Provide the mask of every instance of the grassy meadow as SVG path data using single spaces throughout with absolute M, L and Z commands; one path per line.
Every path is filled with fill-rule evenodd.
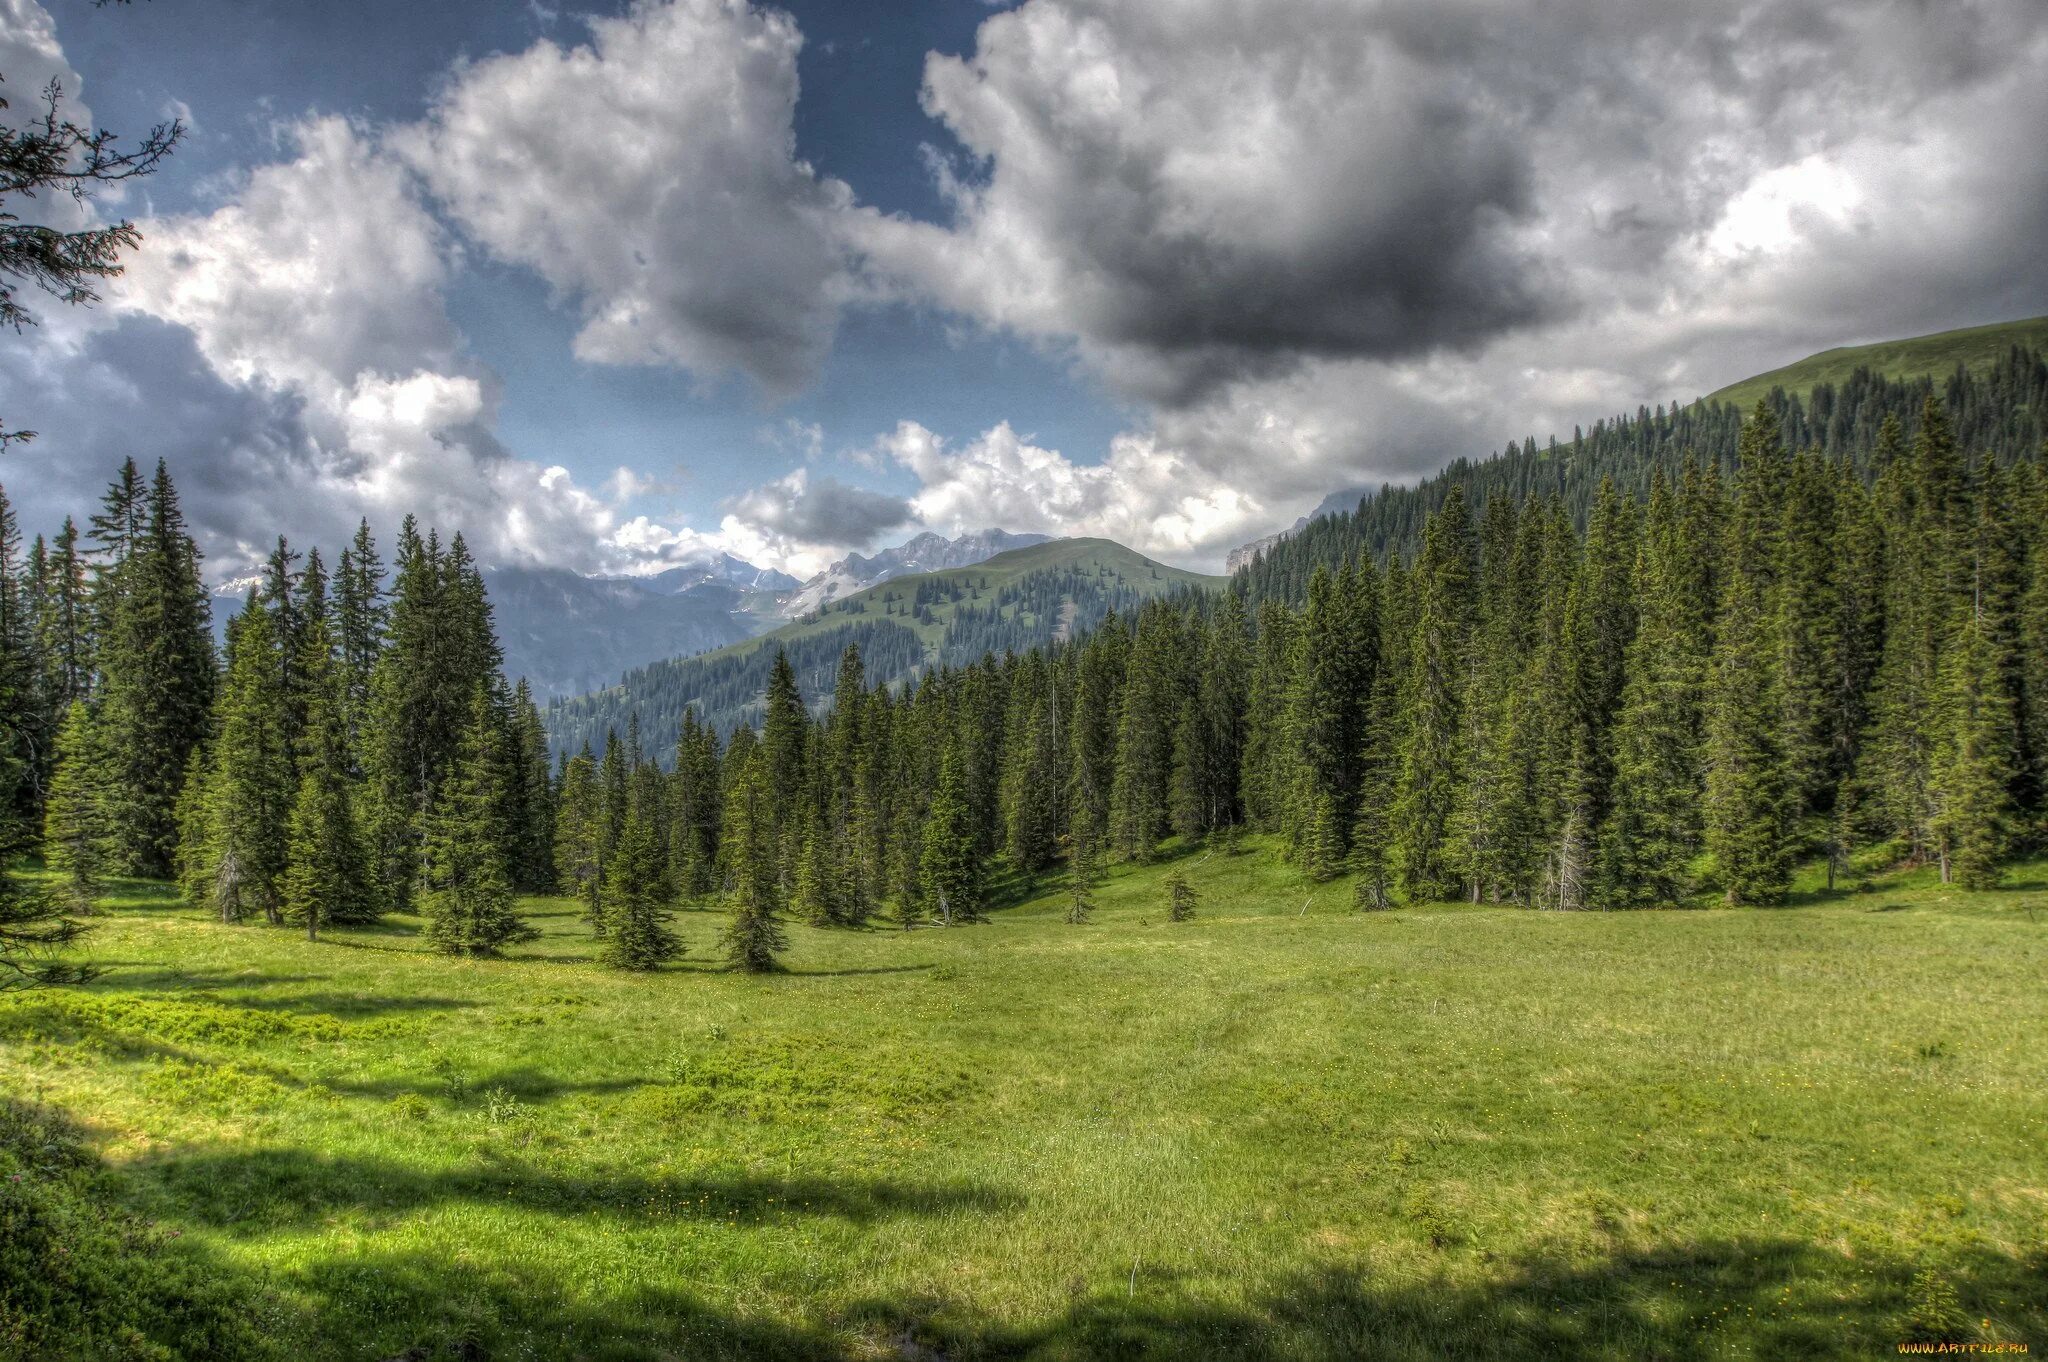
M 26 1356 L 428 1358 L 1824 1358 L 1892 1355 L 1909 1338 L 2048 1346 L 2048 865 L 2020 867 L 2010 892 L 1965 897 L 1909 875 L 1771 910 L 1566 915 L 1463 905 L 1353 914 L 1347 883 L 1308 887 L 1266 855 L 1194 854 L 1176 861 L 1203 894 L 1197 921 L 1166 922 L 1162 864 L 1119 873 L 1089 926 L 1065 925 L 1056 885 L 972 928 L 838 932 L 794 927 L 785 975 L 750 979 L 714 967 L 719 913 L 680 913 L 689 955 L 655 977 L 604 973 L 572 903 L 530 903 L 543 937 L 496 963 L 434 957 L 408 919 L 310 944 L 294 931 L 208 922 L 153 885 L 123 885 L 89 943 L 111 972 L 87 988 L 0 997 L 0 1095 L 8 1099 L 0 1227 L 108 1255 L 80 1289 L 146 1294 L 150 1275 L 199 1284 L 235 1303 L 212 1315 L 159 1308 L 136 1334 L 53 1332 L 0 1314 L 0 1344 Z

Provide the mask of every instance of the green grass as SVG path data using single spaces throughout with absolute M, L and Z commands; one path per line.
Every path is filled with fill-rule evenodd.
M 1975 371 L 1990 367 L 2015 346 L 2048 351 L 2048 316 L 1820 352 L 1789 366 L 1744 380 L 1711 394 L 1708 399 L 1747 408 L 1776 388 L 1803 396 L 1819 383 L 1841 384 L 1860 368 L 1867 367 L 1890 378 L 1901 379 L 1929 376 L 1942 381 L 1959 366 Z
M 214 924 L 141 885 L 102 920 L 90 953 L 118 968 L 88 989 L 0 999 L 0 1094 L 73 1114 L 110 1167 L 98 1194 L 163 1227 L 152 1261 L 258 1299 L 263 1336 L 292 1358 L 489 1357 L 1825 1358 L 1873 1356 L 1915 1333 L 2048 1345 L 2048 865 L 2022 867 L 2015 891 L 1964 897 L 1910 876 L 1780 910 L 1567 915 L 1456 905 L 1354 915 L 1347 885 L 1305 886 L 1267 856 L 1195 853 L 1176 861 L 1203 894 L 1196 922 L 1166 923 L 1162 864 L 1116 875 L 1091 926 L 1066 926 L 1056 891 L 957 930 L 822 932 L 796 926 L 786 975 L 747 979 L 711 967 L 718 914 L 680 914 L 689 956 L 654 978 L 603 973 L 570 904 L 534 903 L 543 938 L 499 963 L 426 955 L 411 920 L 310 945 L 290 930 Z

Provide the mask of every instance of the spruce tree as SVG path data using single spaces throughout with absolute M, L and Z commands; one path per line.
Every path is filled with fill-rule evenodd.
M 304 926 L 308 940 L 314 940 L 323 925 L 364 923 L 376 919 L 376 907 L 369 854 L 357 822 L 342 688 L 337 677 L 327 673 L 310 679 L 311 691 L 301 743 L 300 777 L 288 824 L 283 891 L 283 918 Z
M 45 813 L 43 848 L 47 865 L 62 876 L 68 897 L 76 906 L 89 906 L 98 893 L 112 852 L 108 792 L 114 775 L 99 726 L 85 701 L 73 700 L 58 736 L 56 768 Z
M 635 781 L 619 843 L 607 867 L 606 910 L 609 919 L 599 962 L 613 969 L 652 971 L 682 953 L 681 943 L 670 929 L 672 897 L 657 831 L 658 810 L 649 807 L 648 794 L 655 788 L 652 781 Z
M 1985 619 L 1975 615 L 1961 627 L 1944 655 L 1939 677 L 1939 730 L 1933 760 L 1931 832 L 1943 882 L 1973 890 L 1997 888 L 2001 878 L 2000 867 L 2009 847 L 2012 706 L 1999 674 L 1998 659 Z
M 748 747 L 741 755 L 724 815 L 726 868 L 731 914 L 720 941 L 730 967 L 755 974 L 777 969 L 777 957 L 789 944 L 776 915 L 782 907 L 780 879 L 775 862 L 775 826 L 770 807 L 773 798 L 768 779 L 768 763 L 762 749 Z
M 1793 868 L 1798 791 L 1784 741 L 1782 619 L 1778 601 L 1782 500 L 1788 470 L 1776 420 L 1761 401 L 1742 434 L 1738 483 L 1716 645 L 1706 700 L 1705 842 L 1730 905 L 1769 905 L 1783 900 Z
M 924 825 L 920 865 L 923 893 L 928 912 L 946 924 L 985 921 L 983 877 L 979 855 L 973 842 L 957 740 L 942 754 L 939 778 Z
M 436 787 L 422 820 L 419 902 L 427 923 L 427 937 L 438 951 L 479 958 L 496 955 L 506 945 L 533 939 L 539 934 L 519 918 L 515 908 L 506 848 L 500 843 L 497 814 L 503 803 L 505 772 L 499 745 L 500 727 L 486 688 L 479 685 L 473 693 L 468 718 L 459 734 L 454 764 Z
M 280 922 L 289 820 L 296 790 L 292 754 L 287 743 L 277 643 L 271 615 L 255 596 L 229 628 L 229 671 L 221 692 L 207 788 L 205 860 L 208 905 L 227 923 L 259 912 L 272 923 Z
M 564 770 L 555 822 L 555 870 L 560 889 L 584 903 L 586 919 L 598 936 L 603 897 L 600 883 L 602 803 L 593 758 L 587 741 L 578 755 L 570 759 Z
M 1167 877 L 1165 884 L 1168 896 L 1168 920 L 1174 922 L 1185 922 L 1193 919 L 1196 914 L 1198 897 L 1196 891 L 1181 872 L 1176 870 Z
M 1106 880 L 1103 852 L 1099 841 L 1077 836 L 1070 851 L 1068 905 L 1064 920 L 1071 925 L 1084 925 L 1091 920 L 1096 907 L 1095 892 Z
M 117 773 L 112 804 L 116 840 L 124 867 L 145 876 L 169 873 L 176 848 L 175 798 L 189 756 L 207 735 L 216 685 L 216 664 L 209 625 L 210 601 L 199 575 L 199 551 L 188 533 L 168 471 L 160 461 L 144 501 L 145 518 L 119 569 L 120 591 L 111 602 L 105 645 L 99 652 L 105 692 L 100 716 Z
M 1681 901 L 1690 890 L 1690 865 L 1699 847 L 1700 757 L 1698 736 L 1706 661 L 1701 648 L 1701 623 L 1686 584 L 1687 563 L 1696 548 L 1680 518 L 1679 502 L 1660 473 L 1654 478 L 1639 562 L 1639 628 L 1627 651 L 1626 679 L 1615 724 L 1613 798 L 1601 836 L 1592 900 L 1599 907 L 1671 906 Z
M 1465 689 L 1472 586 L 1472 539 L 1462 491 L 1454 486 L 1442 509 L 1431 519 L 1415 570 L 1416 616 L 1402 703 L 1405 738 L 1400 755 L 1398 790 L 1393 814 L 1395 854 L 1403 887 L 1415 899 L 1444 899 L 1456 894 L 1460 885 L 1451 858 L 1451 820 L 1464 770 L 1461 705 Z
M 804 834 L 790 906 L 793 914 L 814 926 L 823 927 L 839 924 L 841 917 L 835 894 L 836 885 L 828 835 L 815 822 Z

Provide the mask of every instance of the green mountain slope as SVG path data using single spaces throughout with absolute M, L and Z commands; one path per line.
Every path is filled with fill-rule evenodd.
M 587 741 L 598 750 L 611 729 L 622 733 L 637 715 L 644 750 L 664 758 L 672 750 L 685 707 L 721 731 L 758 719 L 761 698 L 777 649 L 787 652 L 806 698 L 818 704 L 830 698 L 840 656 L 849 644 L 860 646 L 870 680 L 906 681 L 939 664 L 953 665 L 1046 643 L 1095 626 L 1111 608 L 1126 612 L 1145 598 L 1185 589 L 1213 589 L 1227 580 L 1168 567 L 1112 541 L 1077 537 L 1005 552 L 973 566 L 899 577 L 861 591 L 756 638 L 697 656 L 660 662 L 628 672 L 617 686 L 552 704 L 546 713 L 550 739 L 557 750 L 574 751 Z
M 1868 369 L 1884 377 L 1897 380 L 1927 377 L 1942 381 L 1960 367 L 1979 374 L 2003 359 L 2014 346 L 2048 352 L 2048 316 L 1974 327 L 1911 338 L 1826 350 L 1784 367 L 1740 381 L 1709 395 L 1708 402 L 1726 402 L 1746 409 L 1775 389 L 1802 395 L 1821 383 L 1841 385 L 1859 369 Z

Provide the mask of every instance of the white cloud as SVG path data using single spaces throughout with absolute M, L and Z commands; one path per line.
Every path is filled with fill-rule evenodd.
M 808 384 L 822 361 L 848 289 L 835 233 L 851 192 L 795 159 L 793 125 L 801 35 L 788 15 L 735 0 L 640 0 L 621 17 L 590 20 L 590 43 L 566 48 L 544 39 L 525 51 L 456 67 L 425 122 L 394 138 L 465 231 L 497 256 L 533 269 L 582 313 L 575 353 L 594 363 L 676 365 L 708 380 L 740 372 L 777 397 Z
M 920 524 L 951 536 L 996 524 L 1011 531 L 1106 537 L 1171 561 L 1207 561 L 1219 545 L 1235 544 L 1265 522 L 1271 512 L 1253 497 L 1202 475 L 1184 454 L 1147 435 L 1122 435 L 1113 440 L 1108 458 L 1099 464 L 1076 463 L 1059 452 L 1036 445 L 1004 422 L 959 447 L 918 423 L 906 421 L 877 442 L 877 451 L 918 477 L 920 489 L 909 503 Z
M 579 488 L 564 473 L 509 456 L 493 437 L 495 380 L 470 358 L 443 302 L 457 253 L 419 199 L 409 171 L 382 151 L 373 135 L 339 118 L 315 118 L 290 129 L 291 159 L 249 172 L 219 209 L 145 224 L 149 243 L 109 301 L 114 311 L 151 316 L 188 329 L 202 359 L 224 385 L 290 402 L 300 428 L 291 458 L 251 463 L 240 450 L 219 451 L 242 475 L 231 496 L 194 505 L 194 518 L 213 533 L 219 570 L 231 571 L 279 530 L 334 543 L 361 514 L 388 527 L 406 513 L 466 535 L 479 555 L 491 561 L 605 566 L 617 547 L 607 544 L 616 520 L 612 501 Z

